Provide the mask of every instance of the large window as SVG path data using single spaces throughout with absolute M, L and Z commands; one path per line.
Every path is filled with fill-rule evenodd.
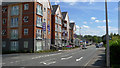
M 18 27 L 18 18 L 11 18 L 11 27 Z
M 12 7 L 11 8 L 11 15 L 19 15 L 19 6 L 14 6 Z
M 42 30 L 38 29 L 36 31 L 36 38 L 38 39 L 42 39 Z
M 58 19 L 59 18 L 55 17 L 55 23 L 58 23 Z
M 18 39 L 18 30 L 16 29 L 12 29 L 11 32 L 11 39 Z
M 37 14 L 39 15 L 43 15 L 43 13 L 42 6 L 38 5 L 37 6 Z
M 42 49 L 42 41 L 40 41 L 36 43 L 37 45 L 37 51 L 43 50 Z
M 59 39 L 61 39 L 61 33 L 59 33 Z
M 2 47 L 5 48 L 6 46 L 6 41 L 3 41 L 2 43 Z
M 28 35 L 28 29 L 24 29 L 24 35 Z
M 24 10 L 28 10 L 29 8 L 29 4 L 24 4 Z
M 24 41 L 24 48 L 28 48 L 28 41 Z
M 60 25 L 59 27 L 59 31 L 62 32 L 62 29 Z
M 38 27 L 42 27 L 42 18 L 41 17 L 37 17 L 37 25 Z
M 18 51 L 18 41 L 12 41 L 11 44 L 11 51 Z
M 55 24 L 55 31 L 58 31 L 58 26 L 59 25 Z
M 55 39 L 58 39 L 58 33 L 55 33 Z
M 62 24 L 60 17 L 59 19 L 59 24 Z

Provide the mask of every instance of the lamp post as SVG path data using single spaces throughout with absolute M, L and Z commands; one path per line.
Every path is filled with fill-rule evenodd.
M 106 52 L 107 50 L 106 54 L 107 52 L 106 56 L 106 60 L 107 64 L 106 62 L 108 68 L 109 67 L 110 68 L 110 58 L 109 45 L 109 38 L 108 25 L 108 19 L 107 6 L 107 0 L 105 0 L 105 8 L 106 12 L 105 10 L 106 16 L 106 40 L 107 48 Z

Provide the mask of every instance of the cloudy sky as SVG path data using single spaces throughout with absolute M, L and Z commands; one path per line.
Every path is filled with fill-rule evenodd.
M 71 0 L 72 1 L 74 2 L 61 2 L 58 0 L 54 1 L 56 2 L 51 2 L 52 5 L 59 5 L 61 6 L 61 10 L 62 12 L 67 11 L 69 13 L 69 17 L 71 21 L 75 21 L 76 22 L 76 26 L 77 30 L 76 33 L 79 34 L 79 28 L 81 27 L 80 33 L 83 35 L 96 35 L 101 36 L 105 34 L 105 27 L 106 29 L 105 24 L 106 20 L 105 19 L 105 3 L 103 2 L 94 2 L 94 0 L 92 0 L 89 2 L 77 2 L 77 0 L 73 0 L 75 1 Z M 118 2 L 109 2 L 108 5 L 108 10 L 109 26 L 109 33 L 118 33 Z

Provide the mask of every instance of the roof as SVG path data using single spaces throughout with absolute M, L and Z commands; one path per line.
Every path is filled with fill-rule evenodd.
M 70 28 L 73 29 L 75 24 L 74 22 L 72 23 L 70 23 Z
M 62 12 L 63 19 L 65 19 L 65 18 L 67 14 L 67 12 Z
M 57 10 L 57 8 L 60 6 L 58 5 L 52 5 L 52 14 L 54 15 Z

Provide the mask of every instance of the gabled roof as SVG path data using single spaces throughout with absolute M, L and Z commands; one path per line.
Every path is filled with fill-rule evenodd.
M 73 29 L 74 29 L 75 25 L 75 22 L 71 22 L 73 23 L 70 23 L 70 28 Z
M 67 12 L 62 12 L 63 19 L 65 19 L 65 18 L 67 14 Z
M 52 5 L 52 14 L 54 15 L 57 10 L 57 8 L 60 6 L 58 5 Z

